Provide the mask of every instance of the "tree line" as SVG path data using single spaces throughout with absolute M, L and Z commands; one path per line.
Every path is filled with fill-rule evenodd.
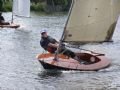
M 54 12 L 68 11 L 71 5 L 72 0 L 30 0 L 31 2 L 31 10 L 34 11 L 40 11 L 51 12 L 56 11 Z M 0 0 L 0 11 L 11 11 L 12 7 L 12 0 Z
M 0 0 L 0 11 L 2 11 L 3 5 L 3 0 Z
M 54 11 L 68 11 L 71 5 L 72 0 L 31 0 L 32 3 L 37 4 L 42 3 L 46 3 L 46 7 L 45 10 L 49 12 Z

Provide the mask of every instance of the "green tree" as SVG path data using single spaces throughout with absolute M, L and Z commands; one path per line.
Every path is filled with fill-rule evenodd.
M 3 9 L 3 0 L 0 0 L 0 11 L 4 10 Z

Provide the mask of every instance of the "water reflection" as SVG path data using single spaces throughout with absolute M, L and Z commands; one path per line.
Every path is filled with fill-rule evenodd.
M 57 77 L 61 77 L 62 75 L 62 71 L 56 70 L 45 70 L 43 71 L 42 71 L 39 73 L 38 74 L 39 77 L 42 78 Z

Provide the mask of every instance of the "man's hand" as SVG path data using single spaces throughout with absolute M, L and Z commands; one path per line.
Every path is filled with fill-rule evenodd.
M 49 42 L 48 46 L 56 48 L 58 48 L 59 44 L 57 43 L 54 44 L 50 43 Z

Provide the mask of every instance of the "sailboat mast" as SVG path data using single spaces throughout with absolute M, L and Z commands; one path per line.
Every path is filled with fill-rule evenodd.
M 13 18 L 14 20 L 13 15 L 13 0 L 12 1 L 12 16 L 11 23 L 13 23 Z
M 61 41 L 62 42 L 64 38 L 65 34 L 66 27 L 68 23 L 71 13 L 73 7 L 74 1 L 75 0 L 72 0 L 72 2 L 68 13 L 68 17 L 65 25 L 64 28 L 61 38 L 60 42 Z
M 55 54 L 55 58 L 53 59 L 57 60 L 57 58 L 59 51 L 60 47 L 62 43 L 65 32 L 67 24 L 69 20 L 70 15 L 73 7 L 74 1 L 75 0 L 72 0 L 71 6 L 68 13 L 68 17 L 63 31 L 59 44 L 59 45 Z

